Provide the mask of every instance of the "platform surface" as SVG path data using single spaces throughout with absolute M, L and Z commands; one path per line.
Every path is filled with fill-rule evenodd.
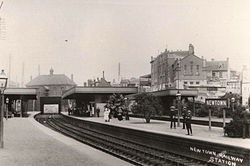
M 243 148 L 250 149 L 250 140 L 249 138 L 245 139 L 239 138 L 232 138 L 225 136 L 224 137 L 224 133 L 223 128 L 219 127 L 212 127 L 210 131 L 208 126 L 196 125 L 192 124 L 193 135 L 192 136 L 188 135 L 185 134 L 187 134 L 187 130 L 181 128 L 183 127 L 182 123 L 180 123 L 180 127 L 176 127 L 176 129 L 170 129 L 170 122 L 166 121 L 155 120 L 151 120 L 150 123 L 146 123 L 145 119 L 139 118 L 130 118 L 130 120 L 124 120 L 120 121 L 117 119 L 113 119 L 112 118 L 110 122 L 105 122 L 103 118 L 104 117 L 79 117 L 71 116 L 70 114 L 70 117 L 92 121 L 100 123 L 104 123 L 109 125 L 113 125 L 141 130 L 158 133 L 164 134 L 181 137 L 190 139 L 206 141 L 209 142 L 222 144 L 234 146 Z M 62 113 L 64 114 L 68 116 L 66 113 Z
M 30 116 L 29 118 L 11 118 L 7 120 L 4 119 L 4 148 L 0 150 L 0 166 L 118 166 L 127 166 L 132 165 L 117 158 L 79 142 L 54 131 L 38 123 L 35 119 Z

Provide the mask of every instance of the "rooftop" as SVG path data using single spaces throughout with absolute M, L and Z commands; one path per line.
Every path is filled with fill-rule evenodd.
M 35 78 L 25 85 L 28 87 L 40 86 L 51 85 L 66 85 L 75 86 L 76 84 L 73 80 L 69 79 L 65 74 L 53 74 L 53 69 L 51 69 L 49 75 L 40 75 Z

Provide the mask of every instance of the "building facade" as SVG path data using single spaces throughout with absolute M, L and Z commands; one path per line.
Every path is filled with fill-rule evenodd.
M 204 64 L 203 59 L 200 58 L 195 55 L 194 54 L 194 47 L 191 43 L 189 46 L 189 50 L 187 51 L 169 51 L 165 50 L 165 52 L 159 55 L 155 58 L 151 58 L 151 80 L 152 86 L 151 84 L 152 91 L 155 91 L 167 89 L 171 88 L 176 89 L 184 89 L 188 88 L 189 85 L 193 86 L 196 85 L 198 86 L 206 84 L 206 76 L 204 72 Z
M 195 55 L 194 46 L 190 43 L 188 51 L 170 51 L 166 50 L 155 58 L 151 57 L 151 91 L 158 91 L 166 89 L 194 89 L 198 90 L 198 95 L 197 100 L 200 100 L 204 102 L 206 98 L 217 98 L 224 95 L 226 92 L 230 92 L 240 94 L 242 90 L 241 84 L 240 77 L 239 73 L 230 69 L 229 62 L 229 57 L 224 61 L 217 61 L 213 59 L 210 61 L 208 61 Z
M 189 51 L 168 51 L 166 48 L 165 52 L 162 53 L 156 57 L 151 57 L 151 90 L 154 91 L 163 90 L 169 88 L 173 88 L 173 80 L 170 80 L 172 72 L 172 66 L 175 62 L 176 60 L 181 59 L 188 55 L 189 53 Z
M 63 92 L 77 85 L 73 82 L 73 75 L 71 79 L 69 79 L 66 75 L 62 74 L 54 74 L 54 70 L 50 68 L 50 72 L 49 75 L 40 75 L 33 79 L 28 83 L 27 82 L 26 87 L 31 88 L 36 88 L 37 90 L 37 100 L 33 101 L 35 106 L 35 110 L 39 110 L 43 113 L 45 111 L 46 107 L 44 107 L 45 104 L 49 105 L 58 104 L 57 108 L 58 106 L 59 111 L 64 111 L 68 105 L 67 101 L 65 101 L 61 99 Z M 30 105 L 34 104 L 30 102 L 29 105 Z M 51 101 L 53 103 L 47 103 Z
M 250 106 L 250 102 L 249 104 L 250 100 L 250 69 L 245 67 L 244 67 L 242 71 L 241 81 L 242 91 L 241 90 L 242 98 L 242 104 L 246 106 Z

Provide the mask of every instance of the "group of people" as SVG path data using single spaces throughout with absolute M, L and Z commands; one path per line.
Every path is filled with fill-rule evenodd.
M 191 123 L 192 115 L 190 110 L 186 110 L 188 109 L 184 106 L 182 111 L 183 123 L 183 129 L 185 129 L 186 127 L 187 131 L 187 135 L 192 135 L 192 128 Z M 175 106 L 171 106 L 170 109 L 170 122 L 171 120 L 170 128 L 173 129 L 171 128 L 176 128 L 176 111 Z

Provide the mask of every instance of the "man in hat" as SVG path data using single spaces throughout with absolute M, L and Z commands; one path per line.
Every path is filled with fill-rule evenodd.
M 175 112 L 175 108 L 176 107 L 172 106 L 170 108 L 170 117 L 171 123 L 170 127 L 172 130 L 172 127 L 176 128 L 176 122 L 175 118 L 176 116 Z
M 186 126 L 188 134 L 186 135 L 192 135 L 192 130 L 191 123 L 192 115 L 190 110 L 187 111 L 186 120 Z
M 187 110 L 185 106 L 184 106 L 182 111 L 183 123 L 183 129 L 185 129 L 186 124 L 186 120 Z

